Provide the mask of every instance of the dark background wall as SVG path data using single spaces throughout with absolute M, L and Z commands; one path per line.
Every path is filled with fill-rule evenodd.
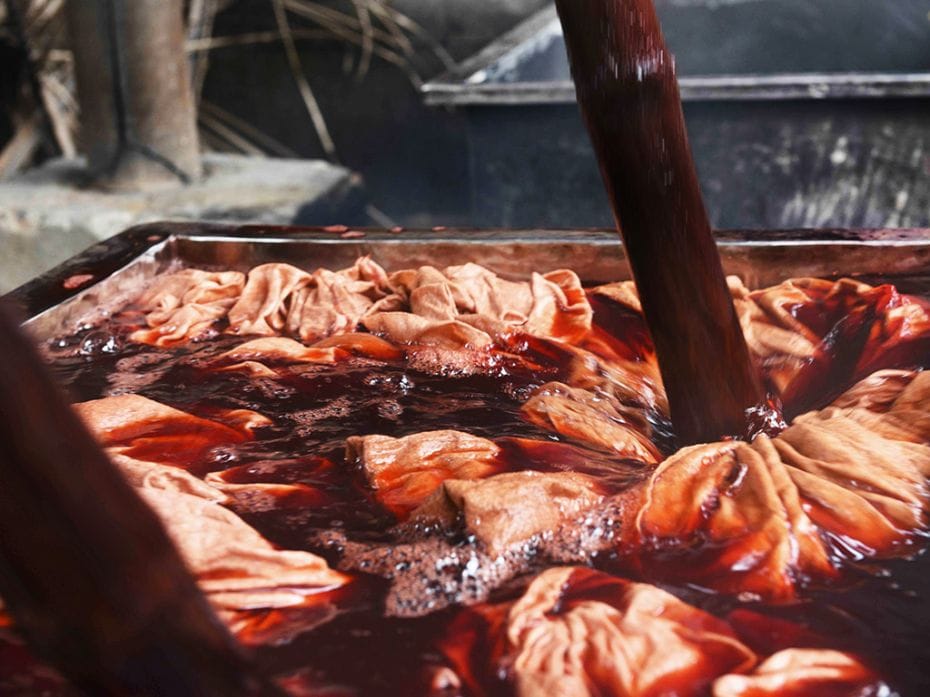
M 402 70 L 376 57 L 362 79 L 345 67 L 358 57 L 358 47 L 333 39 L 298 43 L 305 71 L 327 119 L 341 162 L 363 174 L 372 202 L 396 222 L 409 225 L 468 224 L 470 199 L 465 127 L 461 114 L 425 107 L 417 88 Z M 203 97 L 258 127 L 304 157 L 323 157 L 323 152 L 290 73 L 281 44 L 268 44 L 241 48 L 233 47 L 212 51 Z M 396 0 L 394 6 L 422 25 L 457 61 L 469 56 L 534 11 L 547 4 L 547 0 Z M 274 18 L 267 0 L 248 0 L 234 4 L 217 18 L 214 34 L 220 35 L 274 28 Z M 422 78 L 427 79 L 444 69 L 425 47 L 420 52 Z M 344 11 L 349 3 L 332 2 Z
M 334 39 L 300 43 L 304 68 L 328 118 L 341 162 L 363 174 L 372 203 L 395 221 L 404 225 L 561 226 L 611 225 L 611 218 L 591 152 L 574 105 L 467 110 L 424 106 L 422 97 L 402 70 L 376 58 L 365 76 L 359 79 L 351 70 L 359 50 Z M 770 100 L 691 103 L 686 106 L 695 154 L 713 221 L 720 227 L 901 226 L 930 224 L 930 189 L 922 184 L 930 175 L 930 98 L 858 100 Z M 930 72 L 930 0 L 655 0 L 682 75 L 837 72 Z M 297 91 L 280 43 L 213 51 L 204 96 L 262 129 L 305 158 L 323 155 Z M 551 0 L 396 0 L 393 5 L 417 21 L 458 60 L 468 57 Z M 216 35 L 274 27 L 267 0 L 238 0 L 217 18 Z M 424 48 L 416 65 L 424 80 L 442 71 L 442 64 Z M 562 44 L 551 47 L 561 64 L 549 78 L 567 79 Z M 345 12 L 348 0 L 326 0 Z

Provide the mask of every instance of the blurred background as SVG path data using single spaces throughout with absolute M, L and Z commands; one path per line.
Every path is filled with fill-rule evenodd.
M 228 220 L 351 226 L 583 227 L 613 224 L 573 93 L 557 19 L 548 0 L 0 0 L 0 293 L 23 282 L 95 242 L 136 223 L 162 219 Z M 668 42 L 676 57 L 693 149 L 712 220 L 720 228 L 901 227 L 930 225 L 930 152 L 930 0 L 656 0 Z

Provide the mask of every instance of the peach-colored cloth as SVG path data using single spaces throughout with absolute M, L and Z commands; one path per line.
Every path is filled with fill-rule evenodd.
M 627 307 L 637 313 L 642 313 L 642 308 L 637 289 L 634 280 L 611 283 L 596 287 L 593 292 L 597 294 L 608 298 L 618 303 Z M 733 280 L 738 281 L 735 277 Z
M 243 611 L 304 605 L 308 597 L 345 584 L 350 578 L 330 569 L 324 560 L 307 552 L 277 550 L 244 521 L 222 505 L 227 497 L 223 492 L 182 470 L 150 462 L 144 462 L 113 452 L 111 457 L 133 487 L 157 513 L 188 567 L 211 602 L 220 611 Z
M 126 480 L 137 490 L 156 490 L 185 494 L 222 504 L 227 498 L 223 492 L 206 482 L 177 467 L 139 460 L 122 454 L 116 449 L 108 449 L 107 453 L 113 463 L 117 465 Z
M 241 272 L 210 272 L 194 269 L 186 269 L 158 277 L 154 282 L 135 302 L 145 314 L 147 329 L 139 329 L 129 337 L 134 341 L 162 346 L 169 346 L 198 337 L 211 328 L 215 321 L 223 317 L 242 292 L 246 278 Z
M 500 449 L 493 441 L 466 433 L 452 430 L 423 432 L 400 438 L 376 435 L 350 437 L 346 444 L 346 461 L 359 464 L 370 484 L 375 490 L 375 497 L 402 521 L 447 479 L 471 479 L 485 477 L 501 470 L 497 459 Z
M 726 623 L 653 586 L 615 578 L 588 569 L 568 567 L 551 569 L 539 575 L 510 609 L 506 624 L 507 647 L 519 697 L 594 697 L 601 694 L 616 697 L 647 697 L 674 694 L 683 696 L 703 694 L 714 679 L 722 674 L 750 670 L 757 661 L 755 654 L 741 642 Z
M 249 273 L 245 287 L 237 302 L 229 311 L 229 330 L 234 333 L 270 336 L 284 334 L 298 336 L 304 341 L 313 341 L 335 333 L 353 331 L 362 317 L 390 294 L 385 271 L 367 257 L 361 257 L 352 267 L 336 272 L 323 269 L 308 273 L 288 264 L 270 263 L 253 268 Z
M 296 362 L 319 363 L 333 363 L 336 359 L 336 347 L 319 348 L 315 347 L 308 347 L 303 344 L 292 339 L 281 337 L 266 337 L 245 342 L 221 354 L 217 359 L 224 360 L 250 360 L 259 359 L 270 362 Z
M 570 271 L 560 270 L 543 275 L 533 274 L 529 282 L 509 281 L 476 264 L 469 263 L 440 270 L 430 266 L 396 272 L 390 276 L 391 285 L 399 296 L 406 300 L 409 312 L 393 313 L 386 317 L 373 314 L 363 319 L 365 327 L 398 343 L 418 343 L 474 347 L 486 346 L 510 332 L 518 332 L 573 342 L 585 336 L 591 329 L 592 311 L 577 275 Z
M 735 305 L 750 348 L 759 359 L 776 388 L 785 393 L 793 380 L 807 367 L 835 350 L 848 351 L 850 344 L 860 343 L 861 347 L 851 363 L 851 379 L 861 378 L 888 364 L 889 357 L 894 360 L 894 351 L 903 345 L 930 332 L 930 317 L 925 301 L 899 293 L 890 285 L 872 286 L 850 279 L 830 280 L 802 278 L 789 280 L 771 288 L 749 291 L 736 280 L 730 279 Z M 829 336 L 842 323 L 851 336 L 844 337 L 843 331 L 831 341 Z M 840 346 L 832 345 L 839 338 Z
M 658 451 L 651 441 L 636 428 L 624 414 L 627 410 L 612 395 L 585 390 L 558 383 L 550 383 L 538 389 L 522 407 L 523 414 L 533 423 L 571 439 L 612 452 L 621 457 L 636 459 L 646 463 L 654 463 L 661 459 Z
M 886 376 L 899 385 L 906 379 L 907 385 L 885 411 L 873 411 L 862 406 L 836 406 L 802 415 L 775 439 L 760 435 L 753 443 L 729 442 L 693 446 L 682 450 L 660 464 L 646 485 L 632 495 L 640 500 L 624 533 L 622 546 L 635 551 L 636 562 L 660 576 L 669 571 L 656 562 L 656 552 L 678 548 L 692 540 L 701 540 L 705 553 L 689 552 L 687 564 L 671 565 L 672 573 L 723 591 L 752 593 L 771 600 L 793 598 L 797 576 L 829 577 L 835 575 L 835 560 L 846 553 L 888 557 L 915 541 L 915 534 L 925 528 L 930 476 L 930 421 L 925 414 L 930 406 L 930 373 L 892 373 Z M 875 404 L 888 398 L 881 382 L 871 378 L 836 401 L 838 405 Z M 871 401 L 867 396 L 870 387 L 882 396 Z M 844 541 L 842 546 L 828 544 L 828 536 Z
M 400 344 L 412 344 L 434 346 L 453 349 L 459 348 L 476 349 L 490 347 L 494 342 L 494 337 L 487 332 L 459 319 L 432 319 L 407 312 L 382 312 L 363 318 L 362 322 L 366 329 L 379 336 L 385 337 L 391 341 Z
M 308 347 L 292 339 L 281 337 L 267 337 L 248 341 L 217 356 L 215 370 L 219 372 L 234 372 L 245 373 L 255 377 L 274 377 L 280 374 L 273 366 L 277 364 L 334 364 L 340 356 L 338 349 L 331 347 L 324 348 Z
M 324 339 L 313 344 L 313 348 L 319 349 L 328 348 L 334 348 L 346 354 L 384 361 L 396 361 L 404 358 L 404 352 L 392 343 L 368 333 L 341 333 Z
M 638 427 L 642 433 L 648 434 L 650 426 L 644 411 L 649 410 L 662 414 L 668 414 L 668 405 L 657 362 L 652 355 L 649 360 L 630 359 L 614 355 L 603 356 L 586 349 L 563 345 L 563 349 L 569 357 L 566 383 L 572 387 L 583 389 L 596 395 L 604 395 L 613 399 L 615 403 L 624 405 L 623 414 L 624 418 Z
M 766 697 L 783 694 L 793 697 L 854 697 L 883 687 L 878 677 L 851 655 L 830 649 L 784 649 L 764 660 L 745 644 L 734 626 L 650 584 L 634 582 L 582 567 L 555 567 L 536 575 L 517 601 L 463 609 L 438 647 L 448 661 L 451 683 L 468 687 L 469 693 L 481 693 L 484 678 L 495 682 L 506 675 L 517 697 L 602 697 L 658 697 L 667 695 L 698 697 L 711 694 L 715 697 Z
M 252 334 L 271 336 L 282 332 L 286 329 L 289 316 L 299 311 L 295 301 L 296 291 L 310 284 L 312 280 L 310 274 L 289 264 L 277 263 L 270 263 L 254 267 L 249 273 L 245 288 L 228 315 L 230 331 L 245 335 Z
M 75 404 L 74 408 L 104 447 L 115 450 L 133 458 L 186 468 L 201 466 L 200 460 L 210 448 L 251 440 L 253 429 L 271 424 L 269 419 L 253 411 L 243 409 L 219 411 L 210 419 L 201 418 L 138 395 L 128 394 Z
M 713 697 L 858 697 L 862 695 L 892 694 L 890 690 L 868 689 L 879 684 L 879 678 L 855 657 L 838 651 L 823 649 L 787 649 L 770 656 L 749 675 L 725 675 L 713 683 Z
M 736 278 L 730 277 L 728 281 L 742 329 L 751 353 L 760 362 L 771 382 L 780 393 L 785 391 L 791 382 L 803 368 L 815 361 L 822 336 L 799 320 L 795 314 L 799 308 L 813 305 L 810 290 L 827 295 L 832 289 L 832 282 L 816 279 L 793 279 L 773 287 L 751 292 Z M 860 293 L 867 290 L 868 286 L 851 281 L 841 281 L 843 290 L 853 293 Z
M 215 274 L 189 269 L 164 276 L 153 291 L 144 295 L 140 304 L 152 329 L 133 333 L 133 340 L 167 346 L 197 337 L 223 318 L 228 318 L 229 332 L 247 335 L 299 337 L 303 342 L 312 342 L 332 335 L 356 331 L 359 325 L 398 344 L 419 344 L 474 348 L 485 346 L 515 331 L 574 343 L 591 330 L 592 311 L 578 277 L 572 271 L 560 270 L 519 282 L 505 280 L 476 263 L 440 269 L 429 267 L 399 271 L 390 275 L 368 257 L 361 257 L 349 268 L 338 271 L 319 269 L 311 273 L 285 263 L 269 263 L 253 268 L 244 281 L 241 273 Z
M 446 479 L 437 491 L 410 515 L 411 519 L 451 527 L 460 519 L 468 530 L 493 555 L 502 554 L 519 546 L 530 542 L 537 536 L 554 533 L 563 525 L 578 522 L 584 512 L 603 500 L 594 479 L 587 475 L 571 472 L 544 473 L 533 471 L 520 471 L 500 474 L 483 479 Z
M 212 364 L 212 369 L 218 372 L 240 372 L 256 377 L 275 377 L 281 375 L 281 369 L 289 366 L 310 364 L 331 365 L 353 356 L 364 357 L 382 361 L 395 361 L 404 358 L 404 352 L 388 342 L 370 334 L 346 333 L 329 337 L 310 346 L 285 337 L 267 337 L 250 340 L 219 355 Z
M 791 279 L 775 286 L 751 291 L 737 277 L 729 277 L 728 281 L 738 317 L 751 353 L 775 391 L 790 401 L 806 390 L 816 395 L 821 386 L 805 386 L 803 378 L 812 375 L 823 378 L 834 355 L 842 352 L 850 373 L 839 379 L 858 380 L 881 368 L 893 367 L 900 357 L 899 352 L 912 342 L 919 340 L 930 341 L 930 309 L 925 301 L 899 293 L 890 285 L 873 287 L 851 279 L 829 280 L 810 278 Z M 623 282 L 594 288 L 593 292 L 618 302 L 635 312 L 642 312 L 633 282 Z
M 337 273 L 322 269 L 313 272 L 313 282 L 297 291 L 293 308 L 300 308 L 298 312 L 292 312 L 288 319 L 288 332 L 298 336 L 305 341 L 314 340 L 335 334 L 354 331 L 363 317 L 375 312 L 399 307 L 401 301 L 391 293 L 384 270 L 367 257 L 362 257 L 350 268 Z

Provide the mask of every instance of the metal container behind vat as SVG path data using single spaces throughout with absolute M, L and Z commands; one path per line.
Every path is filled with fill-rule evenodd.
M 909 0 L 656 0 L 669 46 L 676 56 L 691 141 L 712 222 L 719 228 L 888 227 L 930 225 L 930 188 L 920 185 L 930 172 L 930 21 L 927 2 Z M 473 221 L 482 226 L 603 226 L 613 224 L 591 148 L 576 106 L 558 20 L 552 7 L 542 11 L 451 72 L 424 86 L 426 103 L 464 110 L 468 127 Z

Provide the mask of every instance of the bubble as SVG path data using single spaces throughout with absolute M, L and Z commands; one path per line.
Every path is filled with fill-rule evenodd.
M 83 339 L 79 349 L 79 353 L 85 356 L 112 355 L 118 353 L 122 348 L 121 343 L 116 337 L 106 332 L 97 330 L 89 332 Z
M 218 446 L 211 449 L 207 454 L 209 461 L 219 464 L 224 465 L 235 463 L 239 461 L 239 455 L 237 449 L 227 446 Z

